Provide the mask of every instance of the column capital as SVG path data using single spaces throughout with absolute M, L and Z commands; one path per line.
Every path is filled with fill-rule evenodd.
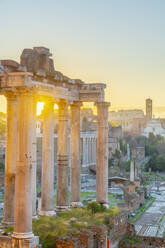
M 59 106 L 58 113 L 58 119 L 61 121 L 67 121 L 68 119 L 68 105 L 67 101 L 66 101 L 62 99 L 58 102 L 58 108 Z
M 76 107 L 80 108 L 82 106 L 82 102 L 80 101 L 74 101 L 71 105 L 70 103 L 71 108 Z
M 10 91 L 6 91 L 4 94 L 4 95 L 7 99 L 8 100 L 16 100 L 17 96 L 18 95 L 14 92 Z
M 58 103 L 59 109 L 66 109 L 64 108 L 68 107 L 68 102 L 66 100 L 62 99 L 60 99 Z

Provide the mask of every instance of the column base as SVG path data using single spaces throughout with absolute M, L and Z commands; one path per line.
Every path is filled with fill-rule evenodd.
M 48 211 L 44 210 L 40 210 L 39 212 L 38 210 L 38 215 L 41 216 L 45 216 L 49 217 L 52 216 L 56 216 L 56 212 L 54 210 Z
M 34 234 L 32 232 L 22 233 L 13 232 L 12 237 L 12 238 L 19 239 L 33 239 L 34 238 Z
M 38 220 L 39 219 L 38 215 L 34 215 L 36 216 L 32 216 L 33 221 L 34 220 Z
M 31 248 L 38 247 L 39 243 L 39 238 L 38 236 L 34 236 L 31 238 L 20 239 L 18 238 L 12 237 L 11 241 L 12 245 L 11 247 L 15 248 L 20 247 L 27 248 Z
M 102 205 L 107 209 L 109 209 L 109 205 L 110 204 L 106 203 Z
M 98 202 L 100 201 L 96 201 L 97 203 L 103 206 L 107 209 L 109 209 L 109 204 L 107 202 L 103 203 L 103 201 Z
M 80 202 L 71 202 L 70 204 L 71 208 L 78 208 L 83 207 L 83 204 Z
M 56 206 L 55 208 L 56 212 L 69 211 L 70 210 L 70 206 Z

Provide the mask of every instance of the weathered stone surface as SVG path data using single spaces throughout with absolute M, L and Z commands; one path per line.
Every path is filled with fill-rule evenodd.
M 48 48 L 42 47 L 35 47 L 32 49 L 24 49 L 20 58 L 21 60 L 21 66 L 25 67 L 27 71 L 37 73 L 43 72 L 48 73 L 54 73 L 54 67 L 53 60 L 49 58 L 51 55 Z
M 95 226 L 89 229 L 93 232 L 94 237 L 93 235 L 94 239 L 94 246 L 92 247 L 96 248 L 94 247 L 101 248 L 105 248 L 107 243 L 107 230 L 106 226 L 102 225 L 103 226 Z
M 71 197 L 70 201 L 74 203 L 80 203 L 80 185 L 81 179 L 80 174 L 81 174 L 80 147 L 80 109 L 81 103 L 79 102 L 74 102 L 71 106 L 71 140 L 70 138 L 71 144 L 71 166 L 70 170 L 71 176 Z
M 54 103 L 52 100 L 48 99 L 47 98 L 47 102 L 44 107 L 44 114 L 43 131 L 43 135 L 42 156 L 42 193 L 41 191 L 42 199 L 42 208 L 40 213 L 38 214 L 43 215 L 48 215 L 46 216 L 54 215 L 54 204 L 53 200 L 54 188 L 54 136 L 53 138 L 54 132 Z
M 8 93 L 7 95 L 6 93 L 7 101 L 7 142 L 6 140 L 7 146 L 6 150 L 5 169 L 5 181 L 4 202 L 4 214 L 3 225 L 5 226 L 9 226 L 14 224 L 14 201 L 15 183 L 16 163 L 16 144 L 17 138 L 16 140 L 17 126 L 17 103 L 16 96 L 13 94 Z
M 110 222 L 109 222 L 111 230 L 110 230 L 109 234 L 109 238 L 111 242 L 115 242 L 117 239 L 119 242 L 122 237 L 127 231 L 128 212 L 124 212 L 118 215 L 113 219 L 110 219 Z
M 145 248 L 143 247 L 148 248 L 165 248 L 165 240 L 164 238 L 152 237 L 146 237 L 134 236 L 133 235 L 134 239 L 140 240 L 136 243 L 136 242 L 133 244 L 129 244 L 125 242 L 121 241 L 119 247 L 122 248 Z
M 38 246 L 39 242 L 39 238 L 37 237 L 36 236 L 31 239 L 17 239 L 13 238 L 10 236 L 0 236 L 0 248 L 12 248 L 10 247 L 15 248 L 33 248 Z
M 20 64 L 15 61 L 11 60 L 1 60 L 1 65 L 3 66 L 3 70 L 5 70 L 5 72 L 14 72 L 19 70 L 20 66 Z
M 107 204 L 108 202 L 108 111 L 109 103 L 103 102 L 99 102 L 95 105 L 97 105 L 97 115 L 98 113 L 97 120 L 97 144 L 96 163 L 96 171 L 97 169 L 96 178 L 96 201 L 102 204 Z
M 78 237 L 80 243 L 80 247 L 87 248 L 93 248 L 94 246 L 94 240 L 93 233 L 89 230 L 85 232 L 79 234 Z
M 58 135 L 58 159 L 57 178 L 57 207 L 56 205 L 57 210 L 67 209 L 69 205 L 68 196 L 68 164 L 67 147 L 68 119 L 68 103 L 67 105 L 66 101 L 61 101 L 59 104 L 59 116 Z

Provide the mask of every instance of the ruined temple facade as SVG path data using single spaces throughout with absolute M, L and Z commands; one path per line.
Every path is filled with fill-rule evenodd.
M 55 215 L 55 211 L 67 210 L 72 206 L 80 206 L 80 172 L 81 168 L 80 139 L 80 109 L 83 102 L 94 102 L 97 108 L 97 136 L 96 159 L 96 199 L 98 203 L 105 205 L 108 203 L 108 113 L 109 103 L 104 101 L 104 94 L 105 84 L 88 84 L 78 79 L 70 79 L 59 72 L 55 72 L 50 57 L 49 49 L 41 47 L 30 49 L 25 49 L 21 57 L 21 64 L 11 60 L 5 60 L 1 61 L 0 87 L 0 93 L 6 97 L 7 103 L 7 127 L 6 150 L 5 173 L 4 208 L 4 217 L 2 223 L 6 227 L 14 224 L 14 231 L 11 237 L 7 237 L 5 243 L 10 244 L 2 247 L 22 248 L 35 247 L 38 242 L 32 231 L 32 216 L 36 217 L 36 166 L 37 162 L 36 155 L 36 106 L 38 101 L 44 101 L 43 120 L 42 161 L 42 175 L 41 210 L 38 214 L 41 216 L 50 216 Z M 57 132 L 58 136 L 57 167 L 57 203 L 55 207 L 53 203 L 54 185 L 54 104 L 58 104 L 58 112 L 56 117 L 58 120 L 58 128 Z M 68 110 L 69 105 L 71 110 L 70 131 L 70 203 L 68 199 Z M 35 55 L 37 59 L 34 59 Z

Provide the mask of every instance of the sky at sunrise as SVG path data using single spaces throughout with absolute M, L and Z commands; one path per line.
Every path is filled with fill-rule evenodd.
M 0 22 L 1 26 L 0 39 L 0 59 L 12 59 L 18 61 L 21 53 L 24 48 L 31 48 L 35 46 L 43 46 L 48 47 L 53 54 L 55 69 L 72 78 L 79 78 L 88 83 L 97 83 L 101 82 L 107 84 L 106 96 L 106 100 L 111 102 L 111 109 L 128 108 L 135 108 L 144 107 L 144 102 L 147 97 L 152 97 L 155 106 L 165 106 L 165 0 L 45 0 L 13 0 L 0 0 Z M 0 97 L 0 111 L 5 111 L 5 101 L 3 97 Z

